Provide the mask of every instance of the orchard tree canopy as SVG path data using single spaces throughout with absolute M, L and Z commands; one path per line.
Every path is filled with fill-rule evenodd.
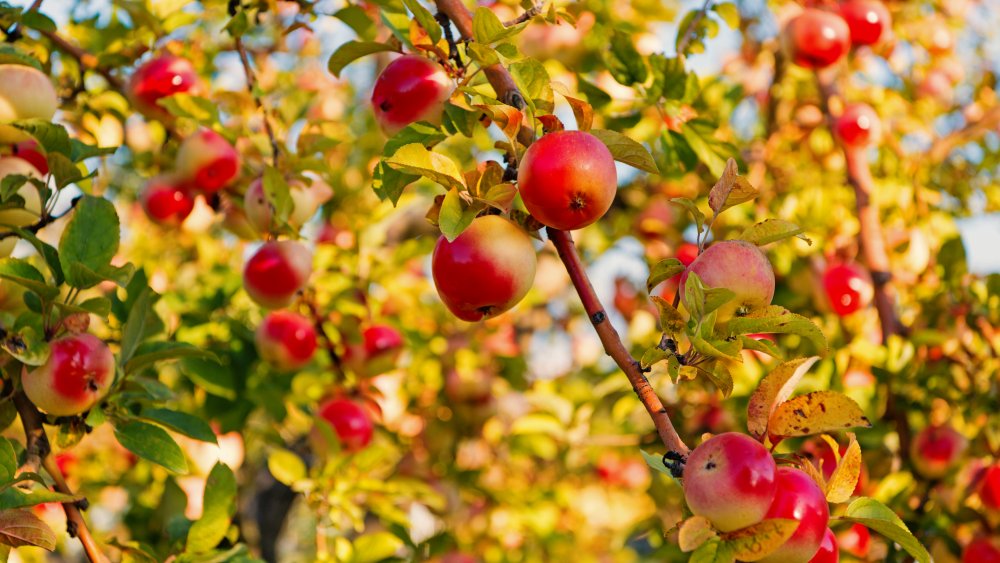
M 990 0 L 33 0 L 0 2 L 0 561 L 162 562 L 627 562 L 650 561 L 824 563 L 840 561 L 1000 563 L 1000 65 L 1000 5 Z

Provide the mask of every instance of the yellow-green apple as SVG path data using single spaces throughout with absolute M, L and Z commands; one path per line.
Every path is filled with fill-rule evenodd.
M 195 189 L 211 193 L 220 190 L 233 182 L 239 174 L 240 158 L 235 148 L 221 135 L 210 129 L 202 129 L 181 142 L 176 157 L 176 169 L 178 174 Z
M 930 479 L 943 477 L 960 459 L 968 445 L 968 440 L 961 434 L 949 425 L 931 425 L 922 429 L 914 438 L 911 445 L 911 459 L 917 472 L 926 478 Z
M 34 118 L 50 120 L 58 109 L 58 98 L 51 81 L 48 76 L 39 70 L 29 66 L 13 64 L 0 64 L 0 143 L 12 144 L 30 139 L 28 135 L 12 126 L 3 124 L 14 121 Z
M 115 364 L 112 352 L 104 342 L 95 336 L 86 333 L 64 337 L 50 343 L 51 354 L 46 363 L 30 372 L 22 371 L 22 386 L 27 397 L 41 410 L 54 416 L 68 416 L 80 414 L 90 409 L 106 395 L 114 380 Z
M 278 309 L 286 306 L 292 302 L 297 294 L 305 285 L 312 271 L 312 252 L 300 242 L 283 240 L 264 243 L 246 263 L 243 274 L 244 287 L 249 295 L 257 304 L 270 309 Z
M 268 314 L 256 331 L 255 336 L 256 347 L 261 358 L 279 370 L 289 371 L 301 368 L 311 362 L 317 347 L 317 335 L 313 323 L 307 318 L 296 313 L 285 311 L 273 311 Z
M 136 108 L 148 117 L 167 121 L 173 117 L 167 110 L 158 104 L 159 99 L 181 93 L 196 95 L 202 92 L 201 82 L 193 64 L 187 59 L 168 54 L 155 57 L 142 65 L 132 74 L 128 86 L 129 97 Z
M 37 187 L 30 182 L 26 182 L 19 187 L 17 194 L 24 200 L 23 206 L 0 209 L 0 226 L 5 225 L 22 227 L 34 224 L 39 220 L 42 208 L 41 196 Z M 42 180 L 43 176 L 38 170 L 27 161 L 15 156 L 0 157 L 0 183 L 5 177 L 18 175 L 33 179 Z
M 766 519 L 780 518 L 797 520 L 799 524 L 792 536 L 778 549 L 759 561 L 766 563 L 808 563 L 819 549 L 828 528 L 829 518 L 829 507 L 823 493 L 815 481 L 801 470 L 790 467 L 779 467 L 776 473 L 776 493 L 773 501 L 765 516 Z
M 766 255 L 755 245 L 745 241 L 731 240 L 716 243 L 709 247 L 691 263 L 682 275 L 680 289 L 682 298 L 686 307 L 685 285 L 690 272 L 696 273 L 707 287 L 729 289 L 735 293 L 735 298 L 717 309 L 717 322 L 722 323 L 726 322 L 738 313 L 747 312 L 768 306 L 773 298 L 775 287 L 775 279 L 773 269 Z
M 785 51 L 796 65 L 811 69 L 825 68 L 837 62 L 847 53 L 850 47 L 850 30 L 843 17 L 835 13 L 815 8 L 807 8 L 788 22 L 782 34 L 782 40 Z
M 360 404 L 345 398 L 333 398 L 324 403 L 319 410 L 319 417 L 331 425 L 344 449 L 354 452 L 362 449 L 369 444 L 373 436 L 374 426 L 370 416 L 366 409 Z
M 141 195 L 141 204 L 148 217 L 153 221 L 159 224 L 173 226 L 179 226 L 191 213 L 194 208 L 195 200 L 182 183 L 175 177 L 168 175 L 162 175 L 150 179 L 146 184 Z
M 851 43 L 855 46 L 866 45 L 874 45 L 887 36 L 891 30 L 891 16 L 885 5 L 880 0 L 849 0 L 840 4 L 840 13 L 849 27 Z
M 427 121 L 433 123 L 440 123 L 445 103 L 450 97 L 455 87 L 454 83 L 442 66 L 429 59 L 415 55 L 404 55 L 390 62 L 378 77 L 374 85 L 371 101 L 378 124 L 387 136 L 392 136 L 410 124 L 419 121 Z
M 531 240 L 524 231 L 508 219 L 495 215 L 487 215 L 476 219 L 451 243 L 443 235 L 439 238 L 432 256 L 432 275 L 439 296 L 451 312 L 460 319 L 472 322 L 495 316 L 510 309 L 524 297 L 533 283 L 536 267 L 536 254 Z

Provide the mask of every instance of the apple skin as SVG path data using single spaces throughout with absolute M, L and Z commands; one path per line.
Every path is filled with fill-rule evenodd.
M 561 230 L 574 230 L 590 225 L 602 217 L 609 210 L 617 191 L 617 175 L 613 155 L 600 140 L 587 132 L 577 131 L 556 131 L 543 136 L 530 146 L 524 155 L 518 169 L 518 190 L 529 213 L 544 225 Z
M 745 241 L 731 240 L 716 243 L 709 247 L 691 263 L 682 275 L 680 287 L 682 302 L 685 298 L 685 284 L 690 272 L 696 273 L 701 279 L 706 287 L 731 289 L 736 295 L 734 299 L 717 309 L 717 323 L 727 322 L 742 308 L 753 310 L 768 306 L 773 298 L 775 287 L 775 281 L 773 269 L 766 255 L 756 246 Z
M 814 556 L 809 561 L 809 563 L 839 563 L 839 550 L 835 536 L 831 529 L 827 528 L 821 542 L 818 550 Z
M 995 511 L 1000 511 L 1000 464 L 995 464 L 986 469 L 979 493 L 980 498 L 984 506 L 990 510 Z
M 33 138 L 16 144 L 12 148 L 12 155 L 27 161 L 43 176 L 48 175 L 49 169 L 46 156 L 43 150 Z
M 296 313 L 285 311 L 273 311 L 268 314 L 255 332 L 255 342 L 260 357 L 269 364 L 282 371 L 292 371 L 303 367 L 311 361 L 317 348 L 317 335 L 313 323 L 307 318 Z
M 153 221 L 161 225 L 178 226 L 189 216 L 194 207 L 195 202 L 190 193 L 171 176 L 157 176 L 148 181 L 141 195 L 141 204 L 148 217 Z
M 788 22 L 782 34 L 782 42 L 785 50 L 796 65 L 811 69 L 818 69 L 827 67 L 837 62 L 847 53 L 850 47 L 850 30 L 846 21 L 838 14 L 814 8 L 806 8 L 797 16 Z
M 36 118 L 50 121 L 58 108 L 58 98 L 51 81 L 48 76 L 39 70 L 29 66 L 13 64 L 0 64 L 0 124 L 18 120 Z M 0 125 L 0 143 L 9 144 L 17 143 L 31 139 L 28 135 L 12 126 Z
M 179 93 L 187 93 L 195 95 L 201 92 L 201 81 L 193 65 L 189 60 L 168 54 L 156 57 L 141 65 L 131 76 L 128 86 L 129 97 L 136 108 L 147 117 L 166 121 L 172 119 L 172 115 L 157 103 L 160 99 Z
M 312 252 L 299 242 L 283 240 L 265 243 L 246 263 L 243 273 L 244 286 L 251 299 L 263 307 L 271 309 L 283 308 L 291 303 L 297 294 L 306 284 L 312 272 Z
M 861 524 L 855 523 L 850 528 L 839 533 L 837 537 L 839 548 L 860 559 L 866 558 L 871 546 L 871 534 L 867 527 Z
M 391 137 L 410 124 L 419 121 L 427 121 L 439 125 L 444 109 L 444 105 L 456 87 L 442 66 L 424 57 L 413 55 L 404 55 L 390 62 L 378 77 L 374 85 L 371 101 L 377 122 L 386 136 Z
M 181 144 L 176 157 L 176 169 L 179 175 L 191 184 L 192 188 L 209 193 L 215 192 L 231 184 L 239 175 L 240 159 L 236 149 L 223 137 L 211 129 L 202 129 L 185 139 Z
M 683 487 L 687 503 L 692 512 L 711 521 L 716 528 L 724 532 L 740 529 L 760 522 L 768 511 L 776 493 L 776 465 L 770 453 L 761 443 L 746 435 L 731 432 L 717 435 L 704 442 L 692 451 L 686 463 L 683 478 Z
M 432 258 L 432 276 L 439 296 L 450 311 L 461 320 L 472 322 L 495 316 L 510 309 L 525 296 L 533 284 L 536 268 L 535 249 L 528 235 L 510 220 L 496 215 L 487 215 L 476 219 L 451 243 L 442 235 L 436 244 Z
M 881 136 L 881 125 L 878 115 L 872 107 L 863 103 L 855 103 L 847 106 L 841 116 L 837 118 L 834 131 L 846 148 L 853 149 L 864 148 L 878 142 Z
M 822 282 L 830 304 L 836 314 L 843 317 L 856 312 L 870 303 L 873 297 L 874 290 L 866 271 L 856 264 L 847 263 L 829 266 L 823 275 Z
M 329 201 L 333 194 L 332 188 L 322 180 L 312 179 L 308 182 L 296 179 L 289 182 L 289 192 L 293 205 L 287 221 L 292 227 L 299 228 L 309 221 L 316 213 L 321 205 Z M 244 196 L 244 209 L 247 218 L 258 232 L 265 233 L 270 231 L 274 218 L 274 208 L 267 199 L 263 186 L 262 179 L 258 178 L 251 183 Z
M 18 195 L 24 199 L 24 206 L 20 208 L 9 208 L 0 210 L 0 225 L 9 225 L 19 227 L 29 226 L 39 221 L 42 208 L 41 196 L 36 186 L 27 181 L 18 188 Z M 21 175 L 40 180 L 44 179 L 42 174 L 26 160 L 13 156 L 0 157 L 0 182 L 8 175 Z
M 22 386 L 27 397 L 42 411 L 54 416 L 68 416 L 80 414 L 90 409 L 106 395 L 114 381 L 115 363 L 113 354 L 104 342 L 93 335 L 84 333 L 61 338 L 51 342 L 51 355 L 45 364 L 22 376 Z
M 370 416 L 363 406 L 351 400 L 342 398 L 334 398 L 324 403 L 320 408 L 318 413 L 320 417 L 332 426 L 340 441 L 343 448 L 351 452 L 356 452 L 366 447 L 370 442 L 373 436 L 374 426 Z
M 777 492 L 766 515 L 766 519 L 783 518 L 798 520 L 799 526 L 790 538 L 778 549 L 759 561 L 767 563 L 807 563 L 817 553 L 828 529 L 829 517 L 829 507 L 823 494 L 816 482 L 801 470 L 789 467 L 778 467 L 776 475 Z
M 948 425 L 938 426 L 931 425 L 924 428 L 915 436 L 912 442 L 910 454 L 915 470 L 927 479 L 934 479 L 944 477 L 948 472 L 960 459 L 968 445 L 967 439 L 961 434 Z
M 256 178 L 249 186 L 244 196 L 244 212 L 247 220 L 254 229 L 261 233 L 266 233 L 270 231 L 272 225 L 274 213 L 274 209 L 268 200 L 263 189 L 262 178 Z
M 962 563 L 1000 563 L 1000 541 L 986 537 L 980 537 L 971 541 L 964 549 L 962 555 Z
M 345 349 L 343 360 L 357 372 L 369 375 L 377 375 L 394 369 L 405 344 L 402 334 L 396 328 L 386 325 L 374 325 L 362 331 L 362 344 L 348 344 Z
M 869 45 L 874 45 L 887 36 L 892 24 L 891 16 L 887 8 L 880 0 L 849 0 L 840 4 L 840 13 L 849 27 L 851 42 L 854 46 Z

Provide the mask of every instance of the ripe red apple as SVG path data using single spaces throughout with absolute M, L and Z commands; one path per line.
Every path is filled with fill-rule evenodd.
M 978 537 L 970 542 L 963 551 L 962 556 L 962 563 L 1000 563 L 1000 539 L 985 537 Z
M 849 263 L 830 266 L 824 273 L 822 281 L 831 306 L 835 313 L 840 316 L 845 316 L 853 313 L 868 305 L 873 297 L 874 290 L 866 271 L 858 265 Z
M 344 354 L 344 360 L 355 369 L 369 375 L 374 375 L 387 372 L 394 369 L 405 344 L 402 334 L 396 328 L 386 325 L 374 325 L 362 331 L 362 344 L 353 344 L 346 346 Z
M 786 52 L 795 64 L 810 69 L 825 68 L 837 62 L 847 53 L 850 47 L 850 30 L 843 17 L 835 13 L 813 8 L 807 8 L 787 23 L 782 35 L 782 41 Z
M 731 531 L 755 524 L 763 519 L 776 495 L 776 465 L 769 451 L 763 445 L 747 435 L 732 432 L 717 435 L 704 442 L 692 451 L 686 463 L 683 476 L 683 487 L 687 503 L 693 514 L 708 518 L 720 531 Z
M 80 414 L 90 409 L 104 397 L 112 385 L 115 374 L 115 362 L 112 352 L 104 342 L 93 335 L 84 333 L 61 338 L 50 342 L 51 354 L 46 363 L 30 372 L 22 372 L 22 386 L 27 397 L 41 410 L 54 416 L 68 416 Z
M 993 511 L 1000 511 L 1000 463 L 996 463 L 985 470 L 979 494 L 980 498 L 984 506 Z
M 839 533 L 837 537 L 839 548 L 860 559 L 866 558 L 871 546 L 871 534 L 867 527 L 861 524 L 853 524 L 850 528 Z
M 317 347 L 317 335 L 313 323 L 307 318 L 296 313 L 285 311 L 273 311 L 268 314 L 255 332 L 255 341 L 258 352 L 261 358 L 279 370 L 289 371 L 301 368 L 311 362 Z
M 680 262 L 686 266 L 690 265 L 698 257 L 699 253 L 698 245 L 685 242 L 680 245 L 675 252 L 675 256 Z
M 799 526 L 790 538 L 782 546 L 760 561 L 768 563 L 807 563 L 818 551 L 828 529 L 829 509 L 826 499 L 816 482 L 801 470 L 789 467 L 778 467 L 775 480 L 777 491 L 771 505 L 766 514 L 766 518 L 785 518 L 799 521 Z
M 12 148 L 12 155 L 22 159 L 30 163 L 43 176 L 48 175 L 49 171 L 48 162 L 43 149 L 38 144 L 34 139 L 29 139 L 16 144 Z
M 244 287 L 250 296 L 257 304 L 270 309 L 278 309 L 286 306 L 294 300 L 295 296 L 305 285 L 312 271 L 312 253 L 301 243 L 285 240 L 265 243 L 248 261 L 243 272 Z
M 881 135 L 881 125 L 878 115 L 872 107 L 863 103 L 855 103 L 847 106 L 842 114 L 837 119 L 835 125 L 835 132 L 845 146 L 852 149 L 863 148 L 878 142 Z
M 536 266 L 535 249 L 528 235 L 510 220 L 496 215 L 488 215 L 474 219 L 469 227 L 450 243 L 444 236 L 439 238 L 432 257 L 432 275 L 440 298 L 452 313 L 460 319 L 472 322 L 495 316 L 510 309 L 524 297 L 533 283 Z
M 318 415 L 332 426 L 340 441 L 343 448 L 349 451 L 359 451 L 368 445 L 372 439 L 374 427 L 370 416 L 363 406 L 348 399 L 336 398 L 328 401 L 321 406 Z
M 201 92 L 201 83 L 193 64 L 187 59 L 167 54 L 156 57 L 141 65 L 131 76 L 128 87 L 129 96 L 136 108 L 147 117 L 164 120 L 169 120 L 172 116 L 164 108 L 158 105 L 158 100 L 179 93 L 189 93 L 195 95 Z
M 239 174 L 240 158 L 235 148 L 223 137 L 211 129 L 202 129 L 181 143 L 176 156 L 176 168 L 179 175 L 189 182 L 193 188 L 207 192 L 215 192 L 232 183 Z
M 39 220 L 42 209 L 42 202 L 38 188 L 33 184 L 26 182 L 19 187 L 17 193 L 24 201 L 23 207 L 0 209 L 0 225 L 8 225 L 18 227 L 24 227 L 34 224 Z M 27 161 L 15 156 L 0 157 L 0 182 L 8 176 L 17 175 L 40 180 L 44 178 L 38 170 Z
M 444 104 L 450 97 L 455 88 L 454 83 L 441 65 L 424 57 L 413 55 L 404 55 L 390 62 L 375 81 L 371 100 L 376 119 L 384 133 L 391 137 L 411 123 L 422 121 L 440 123 L 444 108 Z
M 814 556 L 809 561 L 809 563 L 839 563 L 839 549 L 837 545 L 836 538 L 831 529 L 827 528 L 821 542 L 818 550 Z
M 924 427 L 914 438 L 911 447 L 911 459 L 916 470 L 923 476 L 930 479 L 943 477 L 960 459 L 968 445 L 967 439 L 950 426 L 931 426 Z
M 518 169 L 518 189 L 527 210 L 544 225 L 562 230 L 575 230 L 594 223 L 608 211 L 614 199 L 617 189 L 617 175 L 613 156 L 605 145 L 591 134 L 580 131 L 556 131 L 543 136 L 530 146 L 523 156 Z
M 880 0 L 849 0 L 840 4 L 840 14 L 849 26 L 851 42 L 854 46 L 867 45 L 874 45 L 887 36 L 891 28 L 891 16 L 885 5 Z
M 715 243 L 694 260 L 682 276 L 680 289 L 683 302 L 685 298 L 685 285 L 689 272 L 695 272 L 707 287 L 730 289 L 736 294 L 735 298 L 718 309 L 716 322 L 723 323 L 729 320 L 739 311 L 762 308 L 770 304 L 774 294 L 775 282 L 773 269 L 765 254 L 757 246 L 744 241 L 732 240 Z
M 195 202 L 193 197 L 174 177 L 165 175 L 152 178 L 146 184 L 141 195 L 141 204 L 148 217 L 153 221 L 160 224 L 175 226 L 180 225 L 190 214 L 194 207 Z
M 17 120 L 36 118 L 50 121 L 58 107 L 58 98 L 51 81 L 47 75 L 34 67 L 15 64 L 0 64 L 0 124 L 4 124 Z M 30 139 L 28 135 L 12 126 L 0 125 L 0 139 L 0 143 L 12 144 Z

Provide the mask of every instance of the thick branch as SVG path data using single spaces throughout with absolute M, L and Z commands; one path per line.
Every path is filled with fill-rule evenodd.
M 107 563 L 108 559 L 103 554 L 90 532 L 77 503 L 62 503 L 68 521 L 67 525 L 70 535 L 76 535 L 83 546 L 90 562 Z M 55 483 L 55 488 L 58 492 L 69 495 L 74 494 L 68 485 L 62 473 L 54 459 L 48 457 L 43 460 L 43 466 Z
M 247 52 L 241 38 L 237 37 L 235 40 L 235 45 L 243 67 L 248 91 L 253 99 L 257 108 L 262 114 L 263 124 L 271 146 L 272 152 L 272 164 L 277 167 L 279 155 L 279 146 L 269 118 L 268 112 L 259 96 L 255 93 L 254 88 L 256 80 Z

